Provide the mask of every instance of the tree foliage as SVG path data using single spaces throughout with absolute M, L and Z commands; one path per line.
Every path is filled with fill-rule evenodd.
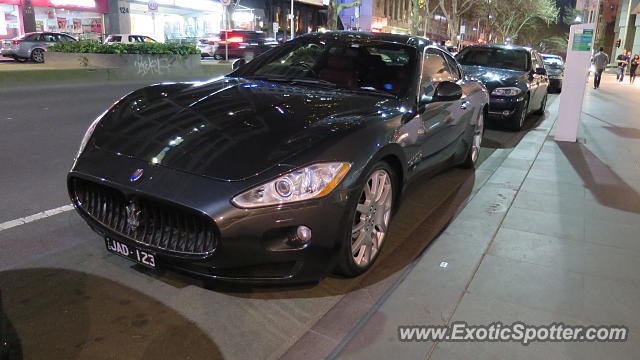
M 502 41 L 506 41 L 509 38 L 515 40 L 523 29 L 535 23 L 538 19 L 547 25 L 554 23 L 558 20 L 559 10 L 556 5 L 555 0 L 485 0 L 483 3 L 484 13 L 488 15 L 492 14 L 491 28 L 497 32 Z

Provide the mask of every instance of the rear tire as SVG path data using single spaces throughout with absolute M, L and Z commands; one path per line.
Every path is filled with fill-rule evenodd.
M 484 130 L 484 119 L 485 117 L 484 110 L 481 110 L 478 118 L 477 123 L 472 140 L 471 145 L 469 149 L 465 161 L 461 165 L 462 168 L 471 169 L 475 168 L 475 166 L 479 157 Z
M 387 237 L 394 204 L 397 186 L 397 177 L 390 165 L 383 160 L 374 165 L 366 175 L 364 183 L 360 192 L 349 213 L 352 219 L 344 235 L 337 263 L 337 272 L 348 277 L 355 277 L 367 271 L 373 264 L 377 258 Z

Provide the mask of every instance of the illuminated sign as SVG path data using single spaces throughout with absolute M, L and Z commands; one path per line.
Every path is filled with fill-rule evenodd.
M 32 6 L 38 7 L 61 8 L 83 10 L 87 10 L 106 13 L 108 12 L 108 0 L 31 0 Z

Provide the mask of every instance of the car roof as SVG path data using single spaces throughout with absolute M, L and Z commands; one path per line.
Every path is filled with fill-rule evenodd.
M 355 31 L 330 31 L 321 33 L 317 32 L 306 34 L 300 37 L 334 38 L 343 39 L 350 39 L 373 40 L 392 42 L 413 46 L 424 45 L 429 45 L 429 41 L 423 38 L 407 35 L 384 33 L 378 33 Z
M 489 48 L 496 49 L 523 50 L 529 52 L 533 51 L 532 50 L 532 49 L 527 47 L 515 45 L 507 44 L 473 44 L 475 45 L 470 45 L 464 48 Z
M 551 54 L 544 54 L 540 53 L 541 56 L 546 57 L 552 57 L 561 59 L 563 58 L 559 55 Z

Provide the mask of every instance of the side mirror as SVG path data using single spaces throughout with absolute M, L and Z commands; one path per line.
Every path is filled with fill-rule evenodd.
M 443 81 L 437 86 L 434 94 L 432 100 L 433 102 L 446 101 L 453 101 L 461 99 L 463 90 L 461 86 L 453 82 L 449 81 Z
M 538 68 L 535 70 L 535 74 L 540 75 L 547 75 L 547 70 L 544 68 Z
M 235 71 L 241 67 L 242 66 L 246 64 L 246 60 L 244 58 L 240 58 L 233 61 L 232 66 L 232 70 Z

